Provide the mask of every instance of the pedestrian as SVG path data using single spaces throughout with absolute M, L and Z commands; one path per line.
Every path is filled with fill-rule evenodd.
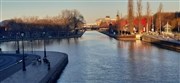
M 47 58 L 43 58 L 43 62 L 46 63 L 48 63 L 49 62 Z
M 2 49 L 0 47 L 0 53 L 2 53 Z
M 41 57 L 37 58 L 37 60 L 40 64 L 41 62 L 41 58 L 39 58 Z
M 48 62 L 48 70 L 50 70 L 50 62 Z

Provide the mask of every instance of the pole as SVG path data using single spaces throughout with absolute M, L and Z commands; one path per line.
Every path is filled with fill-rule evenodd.
M 160 20 L 160 34 L 161 32 L 161 18 Z
M 45 38 L 44 41 L 44 58 L 46 58 L 46 49 Z
M 146 33 L 148 33 L 148 26 L 149 26 L 147 22 L 146 29 Z
M 22 63 L 23 67 L 23 71 L 26 71 L 25 63 L 25 59 L 24 50 L 24 40 L 23 42 L 24 33 L 21 34 L 22 38 L 22 49 L 23 53 L 22 51 L 23 55 L 23 61 L 22 59 L 23 63 L 23 65 Z
M 17 50 L 18 55 L 20 52 L 19 44 L 19 40 L 17 40 L 18 49 Z
M 31 39 L 31 51 L 33 55 L 33 43 Z
M 46 55 L 46 50 L 45 37 L 45 32 L 43 32 L 44 40 L 44 58 L 45 60 L 47 56 Z
M 154 26 L 153 21 L 154 23 L 153 19 L 154 20 L 152 15 L 152 32 L 154 32 Z
M 17 37 L 18 36 L 18 32 L 16 35 L 17 45 L 18 46 L 17 49 L 16 53 L 19 54 L 20 52 L 19 45 L 19 41 Z

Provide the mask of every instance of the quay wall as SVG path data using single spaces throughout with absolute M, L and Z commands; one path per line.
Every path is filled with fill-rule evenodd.
M 146 35 L 143 35 L 141 38 L 142 41 L 150 43 L 162 48 L 168 49 L 180 52 L 180 43 L 172 42 L 174 41 L 163 40 L 159 39 L 159 38 Z
M 56 83 L 64 69 L 68 63 L 68 55 L 67 54 L 63 54 L 66 55 L 62 58 L 63 59 L 59 61 L 58 64 L 56 64 L 54 68 L 50 69 L 52 70 L 38 83 Z
M 37 58 L 34 59 L 26 58 L 26 65 L 27 63 L 27 62 L 31 63 L 27 65 L 26 66 L 26 71 L 22 71 L 22 64 L 16 64 L 15 66 L 11 67 L 7 70 L 3 70 L 4 74 L 2 73 L 4 78 L 2 79 L 0 83 L 56 83 L 57 81 L 60 77 L 63 71 L 68 63 L 68 55 L 64 53 L 58 52 L 47 51 L 47 59 L 49 62 L 49 64 L 44 62 L 42 58 L 44 56 L 44 52 L 42 51 L 35 51 L 32 53 L 39 56 L 42 62 L 37 61 Z M 26 54 L 30 54 L 31 57 L 32 52 L 28 52 L 30 51 L 24 53 Z M 3 53 L 5 53 L 4 51 Z M 12 71 L 14 72 L 11 72 Z

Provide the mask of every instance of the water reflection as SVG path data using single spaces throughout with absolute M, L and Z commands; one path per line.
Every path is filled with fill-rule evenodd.
M 30 40 L 28 41 L 24 41 L 24 47 L 26 51 L 30 51 L 31 49 L 31 51 L 36 49 L 40 49 L 43 48 L 44 44 L 43 45 L 44 40 L 33 40 L 35 41 Z M 46 43 L 47 46 L 50 46 L 55 44 L 59 44 L 63 41 L 67 41 L 66 42 L 69 46 L 72 42 L 72 41 L 76 44 L 78 44 L 79 40 L 78 42 L 79 38 L 68 38 L 66 39 L 47 39 L 45 43 Z M 1 41 L 0 46 L 3 50 L 4 51 L 13 51 L 17 50 L 18 46 L 17 41 L 12 41 L 8 42 L 2 42 Z M 22 41 L 19 41 L 19 46 L 21 50 L 22 47 Z
M 129 61 L 127 65 L 128 65 L 128 70 L 130 79 L 136 82 L 151 82 L 149 83 L 156 82 L 165 83 L 169 82 L 174 83 L 179 82 L 179 78 L 178 77 L 180 74 L 179 72 L 180 70 L 177 66 L 179 66 L 180 63 L 179 62 L 180 58 L 179 53 L 163 49 L 160 49 L 150 45 L 150 44 L 144 42 L 138 41 L 135 41 L 131 42 L 118 42 L 118 45 L 119 49 L 126 47 L 125 49 L 127 50 L 127 55 L 126 57 L 128 60 Z M 122 52 L 121 50 L 119 53 L 119 55 L 121 51 Z
M 46 45 L 48 51 L 55 51 L 64 52 L 69 55 L 69 62 L 63 73 L 57 83 L 69 83 L 73 82 L 84 83 L 179 83 L 180 69 L 180 65 L 179 63 L 180 57 L 178 52 L 162 49 L 140 41 L 117 41 L 102 34 L 94 31 L 89 31 L 84 34 L 81 38 L 60 39 L 54 40 L 56 39 L 47 40 Z M 16 46 L 14 42 L 1 43 L 1 48 L 4 50 L 15 50 Z M 34 50 L 43 50 L 43 40 L 37 40 L 32 42 Z M 25 45 L 26 50 L 31 50 L 31 42 L 27 41 L 26 40 Z M 21 41 L 20 44 L 21 46 Z

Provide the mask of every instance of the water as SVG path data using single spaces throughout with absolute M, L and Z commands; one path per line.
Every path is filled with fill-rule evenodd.
M 48 51 L 53 51 L 64 52 L 69 55 L 69 62 L 57 83 L 180 83 L 180 53 L 173 51 L 162 49 L 140 41 L 118 41 L 95 31 L 87 31 L 81 38 L 77 39 L 71 38 L 73 39 L 51 40 L 47 41 L 47 47 L 46 47 Z M 39 50 L 43 50 L 43 45 L 42 41 L 36 41 L 30 42 L 26 41 L 25 44 L 25 50 L 30 51 L 32 50 L 31 44 L 33 44 L 33 50 Z M 7 43 L 3 43 L 0 45 L 3 51 L 7 50 L 12 51 L 17 48 L 15 42 L 9 42 Z

